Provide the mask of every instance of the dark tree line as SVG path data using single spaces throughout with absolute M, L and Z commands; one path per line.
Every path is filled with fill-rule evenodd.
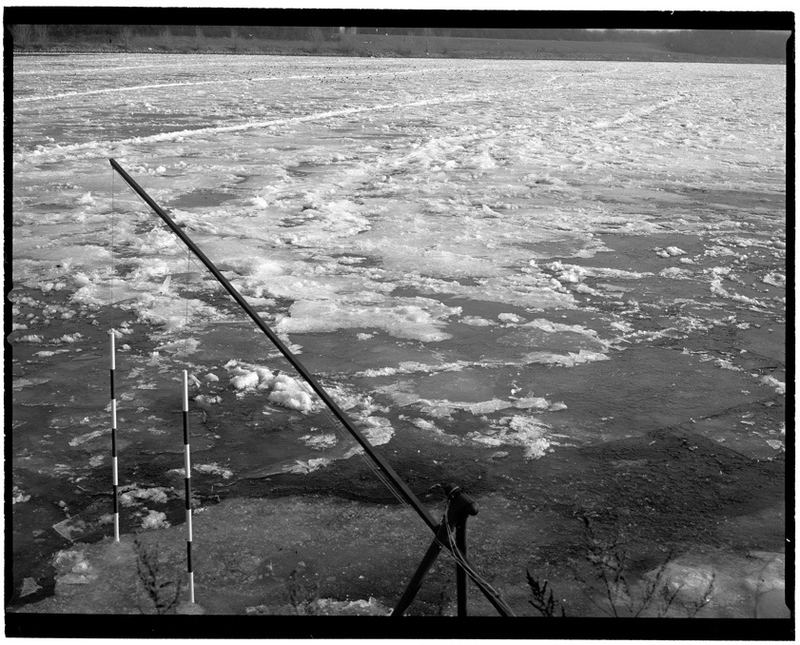
M 524 28 L 516 29 L 375 27 L 264 25 L 242 26 L 214 25 L 187 25 L 40 24 L 36 25 L 10 25 L 15 45 L 23 48 L 34 44 L 44 48 L 54 42 L 97 40 L 128 43 L 137 37 L 157 37 L 167 40 L 173 37 L 187 37 L 197 39 L 231 38 L 240 40 L 321 42 L 359 35 L 366 37 L 387 35 L 423 38 L 453 38 L 615 42 L 635 42 L 648 44 L 669 52 L 723 57 L 780 59 L 786 56 L 786 43 L 790 32 L 758 30 L 688 30 L 672 31 L 597 29 L 542 29 Z

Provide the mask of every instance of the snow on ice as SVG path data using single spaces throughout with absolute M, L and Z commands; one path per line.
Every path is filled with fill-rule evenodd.
M 543 424 L 534 426 L 508 411 L 567 415 L 579 406 L 547 389 L 548 374 L 606 364 L 611 372 L 629 347 L 729 326 L 741 332 L 755 329 L 755 317 L 724 322 L 725 311 L 782 318 L 785 307 L 785 234 L 760 198 L 784 193 L 784 78 L 780 66 L 542 61 L 403 60 L 204 56 L 202 62 L 153 54 L 146 70 L 139 55 L 118 55 L 106 67 L 68 55 L 43 72 L 29 59 L 15 60 L 13 264 L 13 343 L 55 369 L 90 341 L 83 328 L 49 333 L 45 322 L 101 321 L 125 314 L 126 357 L 151 374 L 191 360 L 196 368 L 195 403 L 212 411 L 224 405 L 226 389 L 239 399 L 314 416 L 322 407 L 307 385 L 263 354 L 216 347 L 208 360 L 209 344 L 233 318 L 217 284 L 135 196 L 97 169 L 112 155 L 162 204 L 287 343 L 317 364 L 332 394 L 377 443 L 392 437 L 389 407 L 415 404 L 419 418 L 446 434 L 455 413 L 487 418 L 484 435 L 539 456 L 554 447 Z M 695 368 L 721 370 L 782 394 L 781 376 L 754 376 L 736 358 L 688 354 Z M 434 375 L 462 376 L 472 369 L 475 397 L 417 386 Z M 340 447 L 327 432 L 306 430 L 296 436 L 298 447 L 320 451 L 321 461 Z M 15 392 L 29 393 L 48 380 L 27 373 L 12 380 Z M 143 331 L 152 347 L 140 359 L 130 324 Z M 77 448 L 98 437 L 93 430 L 67 440 Z M 527 389 L 521 398 L 508 386 L 512 372 Z M 137 374 L 137 397 L 156 381 Z M 300 460 L 306 473 L 324 462 Z M 113 118 L 114 132 L 97 126 Z

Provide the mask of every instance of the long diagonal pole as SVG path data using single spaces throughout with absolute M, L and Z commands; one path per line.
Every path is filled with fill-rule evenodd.
M 257 313 L 214 264 L 174 221 L 114 159 L 109 159 L 111 166 L 123 179 L 182 241 L 204 265 L 264 334 L 311 387 L 338 420 L 356 440 L 370 458 L 390 481 L 407 503 L 413 508 L 435 535 L 439 529 L 437 523 L 408 486 L 353 425 L 351 421 L 298 359 L 266 324 Z M 503 616 L 513 616 L 513 612 L 485 583 L 468 572 L 470 576 L 496 610 Z M 449 546 L 446 542 L 443 546 L 449 550 Z

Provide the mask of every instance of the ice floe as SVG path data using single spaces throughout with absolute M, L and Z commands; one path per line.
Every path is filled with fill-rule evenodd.
M 309 385 L 287 374 L 275 373 L 268 368 L 233 359 L 226 363 L 224 367 L 230 375 L 230 384 L 240 397 L 259 391 L 266 392 L 266 400 L 272 403 L 307 414 L 319 408 L 320 404 Z
M 521 415 L 515 415 L 508 417 L 503 417 L 493 424 L 491 430 L 484 433 L 472 432 L 467 435 L 468 439 L 478 443 L 490 446 L 512 445 L 522 447 L 525 460 L 531 460 L 541 458 L 551 450 L 551 440 L 548 436 L 550 427 L 535 418 Z

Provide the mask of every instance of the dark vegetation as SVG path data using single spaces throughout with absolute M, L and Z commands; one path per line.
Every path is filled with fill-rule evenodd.
M 138 579 L 145 594 L 152 603 L 157 614 L 165 614 L 171 612 L 177 606 L 180 593 L 180 575 L 177 570 L 172 569 L 161 560 L 158 544 L 144 544 L 137 539 L 133 542 L 137 558 L 137 571 Z M 149 611 L 140 608 L 141 612 Z
M 633 582 L 636 576 L 625 532 L 620 526 L 615 526 L 613 531 L 603 530 L 586 515 L 578 515 L 583 527 L 584 557 L 589 566 L 589 575 L 585 579 L 582 574 L 577 575 L 590 602 L 605 615 L 616 617 L 666 617 L 673 606 L 678 609 L 680 615 L 692 618 L 710 602 L 714 589 L 714 574 L 710 576 L 701 589 L 696 589 L 686 597 L 678 597 L 685 584 L 683 580 L 672 580 L 666 569 L 674 555 L 670 550 L 651 575 L 643 578 L 639 583 Z M 528 570 L 525 575 L 531 592 L 529 602 L 543 617 L 565 617 L 567 613 L 563 605 L 555 599 L 553 589 L 548 587 L 548 581 L 541 582 Z
M 556 59 L 735 62 L 785 62 L 788 31 L 703 29 L 697 30 L 533 29 L 421 28 L 302 26 L 146 25 L 6 24 L 14 51 L 22 53 L 81 52 L 93 51 L 104 52 L 217 53 L 410 57 Z

